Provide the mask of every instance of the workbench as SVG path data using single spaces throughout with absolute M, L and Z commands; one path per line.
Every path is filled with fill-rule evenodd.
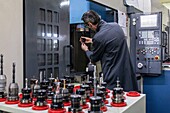
M 124 95 L 126 99 L 125 100 L 126 104 L 127 102 L 127 106 L 123 107 L 113 107 L 109 104 L 111 103 L 111 98 L 107 99 L 109 102 L 110 103 L 106 105 L 108 109 L 109 110 L 104 113 L 146 113 L 146 95 L 144 94 L 142 94 L 138 97 L 132 97 L 126 96 L 126 94 Z M 17 103 L 16 105 L 8 105 L 3 102 L 0 102 L 0 110 L 3 111 L 14 113 L 48 113 L 48 110 L 38 111 L 32 110 L 32 107 L 24 108 L 18 107 Z M 86 110 L 82 110 L 86 113 L 88 113 L 88 109 L 84 109 Z M 111 93 L 110 96 L 112 96 Z M 66 109 L 67 111 L 67 106 Z

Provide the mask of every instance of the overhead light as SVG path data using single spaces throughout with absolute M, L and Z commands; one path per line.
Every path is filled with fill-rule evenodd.
M 69 6 L 70 2 L 71 1 L 63 1 L 60 3 L 60 7 L 67 6 Z
M 162 5 L 169 9 L 170 9 L 170 3 L 163 3 Z
M 170 9 L 170 0 L 160 0 L 160 3 L 167 8 Z

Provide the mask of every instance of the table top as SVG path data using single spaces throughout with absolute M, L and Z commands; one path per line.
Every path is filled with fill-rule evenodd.
M 141 99 L 145 97 L 145 94 L 141 94 L 140 96 L 136 97 L 132 97 L 126 96 L 126 92 L 125 95 L 125 101 L 127 104 L 127 106 L 123 107 L 113 107 L 109 104 L 112 102 L 111 98 L 106 99 L 110 102 L 107 104 L 106 104 L 108 111 L 107 109 L 107 113 L 111 113 L 115 112 L 116 113 L 120 113 L 125 111 L 130 107 L 134 105 L 132 104 L 134 104 Z M 48 113 L 48 110 L 37 111 L 33 110 L 32 111 L 32 107 L 23 108 L 19 107 L 18 106 L 17 104 L 13 105 L 8 105 L 4 103 L 6 102 L 0 102 L 0 110 L 14 113 L 38 113 L 36 112 L 41 113 Z M 82 110 L 86 113 L 88 113 L 88 109 L 84 109 Z M 64 107 L 66 108 L 67 111 L 68 109 L 68 107 Z M 110 94 L 109 94 L 110 96 L 112 95 Z M 88 104 L 90 105 L 89 102 Z

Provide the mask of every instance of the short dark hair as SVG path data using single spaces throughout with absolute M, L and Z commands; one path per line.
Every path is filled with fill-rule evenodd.
M 83 20 L 86 25 L 88 22 L 90 22 L 94 25 L 98 24 L 99 23 L 101 19 L 99 15 L 99 14 L 92 10 L 88 10 L 90 11 L 84 13 L 81 19 L 82 20 Z

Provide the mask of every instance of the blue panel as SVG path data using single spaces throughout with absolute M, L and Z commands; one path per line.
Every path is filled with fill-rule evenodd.
M 81 23 L 84 21 L 81 21 L 81 18 L 83 14 L 84 13 L 89 10 L 89 2 L 85 0 L 70 0 L 70 22 L 71 24 L 76 23 Z
M 161 76 L 155 77 L 144 77 L 144 92 L 146 95 L 146 109 L 147 113 L 170 113 L 170 71 L 163 71 L 163 74 Z
M 101 17 L 101 18 L 107 22 L 114 22 L 114 16 L 112 12 L 113 12 L 113 10 L 109 8 L 108 8 L 105 6 L 104 6 L 91 2 L 90 5 L 90 9 L 96 11 Z

